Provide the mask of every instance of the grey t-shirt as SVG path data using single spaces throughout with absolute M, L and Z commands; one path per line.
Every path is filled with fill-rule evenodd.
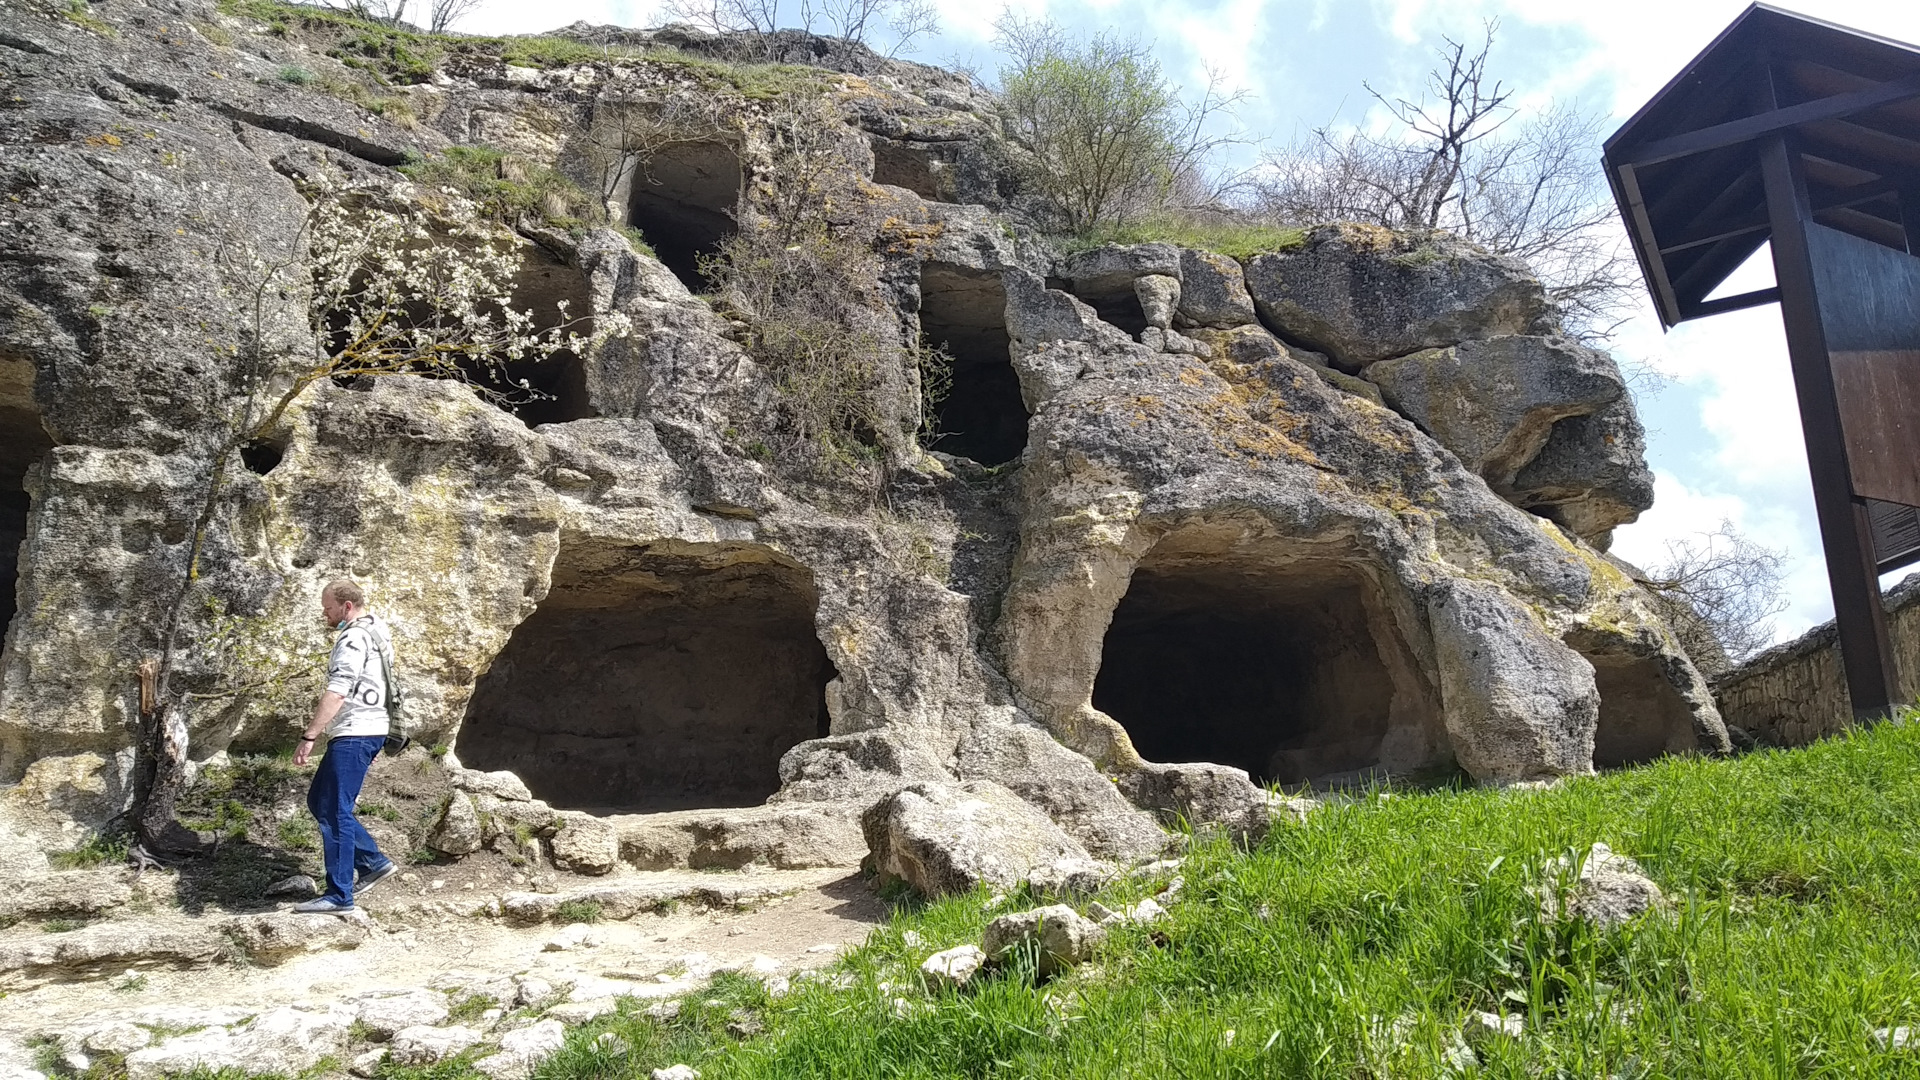
M 388 687 L 377 650 L 387 657 L 389 671 L 392 663 L 391 641 L 386 627 L 376 616 L 366 613 L 339 632 L 327 668 L 327 690 L 341 695 L 345 700 L 327 732 L 329 737 L 386 735 L 390 731 L 386 705 Z

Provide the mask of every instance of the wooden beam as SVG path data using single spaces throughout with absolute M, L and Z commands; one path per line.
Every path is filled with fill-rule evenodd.
M 1727 297 L 1703 301 L 1687 309 L 1684 315 L 1685 320 L 1702 318 L 1777 302 L 1780 298 L 1780 291 L 1776 286 Z
M 1837 119 L 1895 102 L 1920 97 L 1920 74 L 1862 90 L 1789 106 L 1652 142 L 1636 149 L 1627 165 L 1637 168 L 1750 141 L 1804 124 Z
M 1858 722 L 1886 718 L 1897 695 L 1894 660 L 1878 586 L 1878 573 L 1865 501 L 1854 498 L 1809 236 L 1813 215 L 1798 150 L 1783 130 L 1762 142 L 1760 155 L 1772 228 L 1772 255 L 1804 436 L 1840 643 L 1841 660 L 1854 717 Z

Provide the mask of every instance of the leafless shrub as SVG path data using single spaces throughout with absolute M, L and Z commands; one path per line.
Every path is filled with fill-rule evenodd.
M 1559 105 L 1525 116 L 1511 104 L 1513 90 L 1488 75 L 1487 62 L 1498 26 L 1490 22 L 1476 52 L 1469 54 L 1465 42 L 1447 38 L 1419 100 L 1387 96 L 1366 86 L 1393 119 L 1391 129 L 1380 135 L 1322 127 L 1306 139 L 1268 156 L 1264 175 L 1246 185 L 1256 210 L 1277 222 L 1299 226 L 1346 219 L 1396 228 L 1444 228 L 1492 251 L 1527 262 L 1547 286 L 1573 333 L 1603 341 L 1629 313 L 1640 284 L 1598 165 L 1602 117 Z
M 915 41 L 939 33 L 937 10 L 931 0 L 801 0 L 797 5 L 779 0 L 667 0 L 661 11 L 665 17 L 714 33 L 744 34 L 764 42 L 781 29 L 797 29 L 876 49 L 884 37 L 892 42 L 884 54 L 890 57 L 910 49 Z
M 908 452 L 922 412 L 915 399 L 936 377 L 921 376 L 922 367 L 939 367 L 938 359 L 906 341 L 876 283 L 884 276 L 873 244 L 879 222 L 857 210 L 863 200 L 840 185 L 851 173 L 841 165 L 826 102 L 789 100 L 769 119 L 770 146 L 757 213 L 713 255 L 702 260 L 702 271 L 714 286 L 716 307 L 746 325 L 742 344 L 773 381 L 777 416 L 749 420 L 768 459 L 847 489 L 876 494 L 886 466 Z
M 435 34 L 444 34 L 450 32 L 455 24 L 481 7 L 485 0 L 431 0 L 429 30 Z
M 1723 520 L 1717 530 L 1667 542 L 1668 558 L 1648 571 L 1648 584 L 1658 595 L 1689 610 L 1697 618 L 1673 620 L 1683 646 L 1708 675 L 1740 662 L 1769 645 L 1775 632 L 1773 618 L 1787 607 L 1781 580 L 1786 553 L 1754 542 L 1737 531 L 1730 520 Z

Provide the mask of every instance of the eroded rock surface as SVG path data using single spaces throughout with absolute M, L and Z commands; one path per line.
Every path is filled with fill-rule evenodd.
M 133 788 L 139 663 L 153 654 L 186 564 L 227 411 L 244 392 L 223 353 L 258 337 L 291 357 L 324 354 L 329 335 L 275 290 L 258 313 L 239 305 L 246 264 L 207 251 L 291 252 L 322 175 L 394 205 L 423 197 L 394 167 L 465 141 L 505 154 L 494 180 L 536 165 L 610 197 L 610 223 L 646 233 L 652 255 L 613 226 L 565 231 L 526 214 L 499 236 L 524 257 L 513 304 L 630 319 L 633 333 L 522 371 L 546 396 L 507 403 L 417 375 L 318 383 L 233 468 L 209 511 L 175 675 L 194 761 L 284 748 L 311 699 L 317 588 L 342 573 L 363 578 L 397 638 L 416 740 L 450 753 L 419 766 L 448 785 L 438 816 L 372 826 L 449 858 L 505 859 L 527 876 L 647 869 L 851 866 L 862 857 L 932 893 L 1016 882 L 1063 859 L 1125 864 L 1163 855 L 1174 818 L 1257 838 L 1277 809 L 1260 784 L 1327 787 L 1454 765 L 1490 783 L 1545 778 L 1727 744 L 1706 687 L 1642 590 L 1593 548 L 1650 500 L 1638 422 L 1611 360 L 1563 341 L 1544 291 L 1523 267 L 1447 237 L 1332 225 L 1243 262 L 1162 242 L 1060 254 L 1037 231 L 987 98 L 962 78 L 803 36 L 780 45 L 817 69 L 836 218 L 875 259 L 845 318 L 893 351 L 865 378 L 872 418 L 825 480 L 800 442 L 771 446 L 793 390 L 757 362 L 733 301 L 696 295 L 699 259 L 735 231 L 773 219 L 781 137 L 762 104 L 709 86 L 717 129 L 649 163 L 589 176 L 591 126 L 685 98 L 685 66 L 639 57 L 534 71 L 479 50 L 405 98 L 419 123 L 399 126 L 319 89 L 356 69 L 201 0 L 130 1 L 101 10 L 114 35 L 32 9 L 19 32 L 0 216 L 0 466 L 0 538 L 23 537 L 0 684 L 0 851 L 20 911 L 89 913 L 127 900 L 73 900 L 47 877 L 47 856 L 125 811 Z M 50 943 L 5 940 L 22 970 L 104 969 L 125 951 L 91 927 Z M 640 911 L 661 897 L 578 882 L 508 898 L 510 919 L 551 920 L 564 896 Z M 687 32 L 573 28 L 590 39 L 724 54 L 728 42 Z M 952 384 L 926 448 L 920 344 L 950 351 Z M 309 947 L 270 917 L 233 928 L 263 961 Z M 142 947 L 197 962 L 213 944 L 191 935 Z M 316 65 L 314 84 L 279 77 L 294 63 Z

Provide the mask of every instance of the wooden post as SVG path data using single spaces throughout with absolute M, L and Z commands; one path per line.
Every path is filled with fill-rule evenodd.
M 1759 146 L 1771 231 L 1772 254 L 1832 596 L 1846 682 L 1855 720 L 1868 722 L 1887 716 L 1897 696 L 1894 660 L 1879 592 L 1877 571 L 1865 503 L 1853 495 L 1839 408 L 1816 286 L 1816 277 L 1808 231 L 1813 219 L 1801 159 L 1785 133 L 1768 136 Z

